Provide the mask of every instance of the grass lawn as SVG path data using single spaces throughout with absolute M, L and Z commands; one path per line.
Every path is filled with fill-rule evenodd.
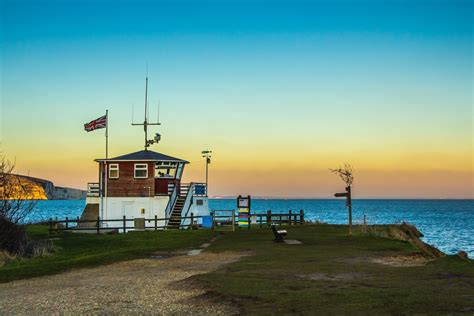
M 213 272 L 194 276 L 198 283 L 207 287 L 216 298 L 234 301 L 245 314 L 293 313 L 300 314 L 419 314 L 461 313 L 474 314 L 474 263 L 455 256 L 449 256 L 433 260 L 421 266 L 398 267 L 381 264 L 371 261 L 375 258 L 420 254 L 419 250 L 407 242 L 360 234 L 347 235 L 347 227 L 334 225 L 298 225 L 286 227 L 289 239 L 296 239 L 304 243 L 300 245 L 277 244 L 272 241 L 273 237 L 270 228 L 255 228 L 234 232 L 221 232 L 219 237 L 206 251 L 216 252 L 229 251 L 245 251 L 251 254 L 238 261 Z M 143 257 L 158 251 L 164 252 L 196 247 L 210 239 L 216 232 L 209 230 L 177 231 L 145 232 L 110 235 L 78 234 L 60 235 L 54 241 L 54 252 L 51 256 L 8 263 L 0 268 L 0 282 L 62 272 L 74 268 L 87 267 Z M 49 238 L 46 226 L 30 226 L 29 234 L 38 239 Z
M 342 313 L 373 314 L 403 314 L 424 313 L 431 314 L 464 312 L 472 315 L 474 311 L 474 264 L 455 256 L 445 257 L 428 262 L 425 266 L 397 267 L 372 262 L 371 258 L 399 255 L 409 255 L 419 252 L 411 243 L 359 234 L 347 236 L 347 227 L 332 225 L 287 226 L 288 238 L 302 241 L 303 245 L 290 245 L 273 243 L 270 229 L 260 229 L 244 230 L 238 233 L 225 232 L 207 251 L 250 251 L 255 254 L 212 273 L 196 276 L 197 280 L 204 283 L 217 297 L 229 299 L 239 304 L 244 314 L 294 313 L 301 314 L 338 314 Z
M 54 236 L 58 240 L 53 240 L 54 253 L 48 256 L 11 262 L 0 267 L 0 282 L 7 282 L 12 280 L 58 273 L 69 269 L 94 266 L 143 257 L 157 251 L 174 251 L 187 248 L 195 247 L 210 239 L 213 234 L 211 230 L 181 231 L 176 231 L 140 232 L 124 234 L 106 235 L 84 234 L 73 234 Z M 29 235 L 37 239 L 49 239 L 47 226 L 33 225 L 28 227 Z

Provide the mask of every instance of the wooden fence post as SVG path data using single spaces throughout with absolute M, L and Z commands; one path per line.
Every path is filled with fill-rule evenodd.
M 68 229 L 68 217 L 66 217 L 65 220 L 65 228 Z
M 232 231 L 235 231 L 235 213 L 233 209 L 232 214 Z
M 366 214 L 364 214 L 363 223 L 364 233 L 367 233 L 367 223 Z
M 192 211 L 191 214 L 191 224 L 190 225 L 191 229 L 194 229 L 194 215 Z
M 53 224 L 52 219 L 53 218 L 50 218 L 49 223 L 49 234 L 52 235 Z
M 291 220 L 292 212 L 293 211 L 289 210 L 288 219 L 288 225 L 291 225 Z
M 155 227 L 155 231 L 157 231 L 157 215 L 155 215 L 155 220 L 154 218 L 155 223 L 154 221 Z
M 268 226 L 272 225 L 271 224 L 271 210 L 267 210 L 267 216 L 266 221 Z
M 123 219 L 123 233 L 126 233 L 126 217 L 124 214 Z
M 301 209 L 300 212 L 300 224 L 303 224 L 304 222 L 304 210 Z
M 214 213 L 212 210 L 210 213 L 212 225 L 211 224 L 213 230 L 214 229 L 215 229 L 214 217 Z
M 249 208 L 248 217 L 248 230 L 250 230 L 251 226 L 251 213 Z
M 97 220 L 97 234 L 100 234 L 100 218 L 98 215 Z

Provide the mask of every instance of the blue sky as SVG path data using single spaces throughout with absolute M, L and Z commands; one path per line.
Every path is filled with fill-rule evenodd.
M 16 159 L 19 168 L 76 187 L 94 178 L 96 167 L 92 160 L 103 153 L 103 134 L 84 134 L 80 125 L 110 109 L 111 153 L 117 155 L 141 148 L 142 131 L 129 125 L 133 103 L 136 117 L 142 112 L 145 69 L 148 61 L 152 114 L 160 99 L 163 141 L 157 150 L 195 161 L 189 168 L 189 177 L 202 177 L 199 150 L 210 147 L 216 151 L 215 194 L 241 194 L 244 181 L 234 173 L 257 174 L 282 188 L 277 195 L 294 195 L 310 185 L 317 185 L 316 195 L 323 195 L 333 187 L 322 187 L 329 181 L 323 170 L 345 161 L 352 161 L 371 185 L 363 187 L 366 197 L 375 191 L 376 173 L 395 172 L 400 175 L 392 180 L 397 186 L 386 188 L 396 196 L 411 196 L 412 189 L 398 184 L 408 179 L 423 184 L 430 180 L 414 171 L 435 174 L 442 171 L 447 184 L 439 189 L 429 187 L 420 195 L 432 197 L 472 194 L 472 70 L 472 1 L 181 1 L 161 2 L 157 1 L 2 1 L 1 63 L 2 69 L 2 146 L 7 155 Z M 285 187 L 285 175 L 301 174 L 303 178 L 297 192 Z M 317 174 L 325 181 L 311 183 L 306 174 Z M 277 190 L 271 187 L 260 195 L 270 195 Z M 71 161 L 77 162 L 83 169 L 78 172 Z M 63 175 L 69 172 L 75 176 L 73 181 Z M 275 173 L 281 173 L 281 178 L 273 179 Z

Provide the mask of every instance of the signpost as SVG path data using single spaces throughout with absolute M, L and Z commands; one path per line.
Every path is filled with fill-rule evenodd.
M 244 197 L 243 198 L 240 194 L 237 199 L 238 217 L 238 224 L 239 228 L 243 227 L 247 227 L 249 230 L 251 225 L 250 213 L 251 199 L 251 197 L 250 196 Z
M 333 196 L 338 197 L 345 197 L 346 199 L 346 206 L 348 207 L 349 215 L 349 233 L 351 236 L 352 232 L 352 209 L 351 190 L 351 186 L 348 186 L 345 188 L 346 192 L 341 193 L 337 193 Z

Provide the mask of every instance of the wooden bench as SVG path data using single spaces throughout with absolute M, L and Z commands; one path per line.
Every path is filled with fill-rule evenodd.
M 285 230 L 278 230 L 277 231 L 275 223 L 271 225 L 272 231 L 273 233 L 275 238 L 274 239 L 275 242 L 279 242 L 280 243 L 284 241 L 283 238 L 283 237 L 287 235 L 287 231 Z

